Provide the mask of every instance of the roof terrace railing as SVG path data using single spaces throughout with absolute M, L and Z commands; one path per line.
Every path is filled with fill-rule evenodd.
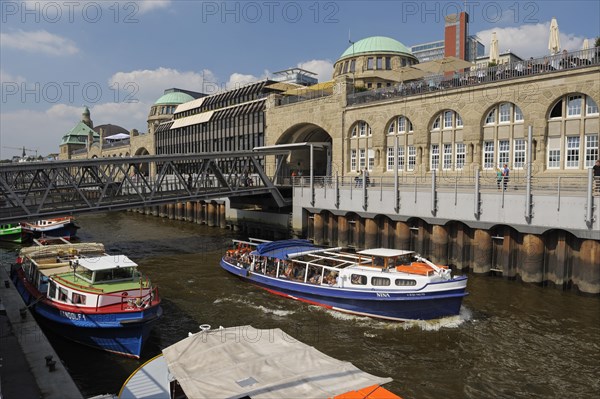
M 423 78 L 402 82 L 390 87 L 348 94 L 347 99 L 348 105 L 356 105 L 389 99 L 407 97 L 446 90 L 458 89 L 466 87 L 472 87 L 493 82 L 504 81 L 543 74 L 550 74 L 572 69 L 578 69 L 600 64 L 600 47 L 569 52 L 564 51 L 559 54 L 515 62 L 510 62 L 491 66 L 479 67 L 475 66 L 463 72 L 451 72 L 444 74 L 428 75 Z

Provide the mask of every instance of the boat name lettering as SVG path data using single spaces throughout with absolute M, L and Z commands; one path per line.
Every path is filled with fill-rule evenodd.
M 377 295 L 376 293 L 377 297 L 384 297 L 388 298 L 391 296 L 387 293 L 377 293 Z
M 60 313 L 60 315 L 67 318 L 71 320 L 84 320 L 86 319 L 85 315 L 61 310 Z
M 411 293 L 407 294 L 407 296 L 423 296 L 426 294 L 422 293 Z

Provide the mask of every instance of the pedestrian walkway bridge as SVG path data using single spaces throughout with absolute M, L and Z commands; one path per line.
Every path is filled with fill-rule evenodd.
M 226 197 L 270 194 L 278 207 L 291 206 L 291 198 L 285 198 L 276 183 L 276 178 L 267 176 L 263 163 L 265 155 L 275 156 L 278 161 L 273 167 L 272 176 L 278 176 L 281 158 L 288 155 L 290 150 L 270 149 L 259 152 L 253 151 L 219 154 L 198 154 L 100 158 L 83 160 L 44 162 L 31 162 L 0 165 L 0 220 L 4 222 L 14 222 L 35 218 L 95 211 L 118 210 L 192 200 L 203 200 Z

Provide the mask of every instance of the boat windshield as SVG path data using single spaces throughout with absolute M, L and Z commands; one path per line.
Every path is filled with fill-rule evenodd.
M 115 268 L 103 270 L 96 270 L 94 273 L 94 277 L 92 281 L 95 283 L 104 283 L 114 281 L 132 280 L 134 278 L 136 269 L 135 267 L 118 267 L 120 268 Z

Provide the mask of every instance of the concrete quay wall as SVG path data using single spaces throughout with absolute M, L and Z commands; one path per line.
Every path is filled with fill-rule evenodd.
M 562 199 L 566 205 L 557 209 L 552 196 L 543 196 L 534 201 L 536 211 L 530 221 L 525 220 L 524 203 L 520 194 L 482 193 L 481 213 L 476 218 L 474 194 L 435 192 L 433 201 L 431 190 L 401 191 L 399 207 L 396 211 L 394 192 L 377 188 L 340 190 L 323 188 L 315 189 L 314 196 L 309 187 L 296 187 L 294 194 L 293 226 L 295 234 L 313 239 L 317 244 L 358 248 L 384 247 L 414 250 L 438 263 L 452 265 L 461 270 L 467 270 L 477 273 L 499 273 L 508 278 L 517 278 L 525 282 L 554 285 L 596 295 L 600 294 L 600 231 L 597 214 L 592 224 L 585 221 L 585 198 L 575 196 Z M 594 210 L 600 209 L 600 197 L 594 197 Z

